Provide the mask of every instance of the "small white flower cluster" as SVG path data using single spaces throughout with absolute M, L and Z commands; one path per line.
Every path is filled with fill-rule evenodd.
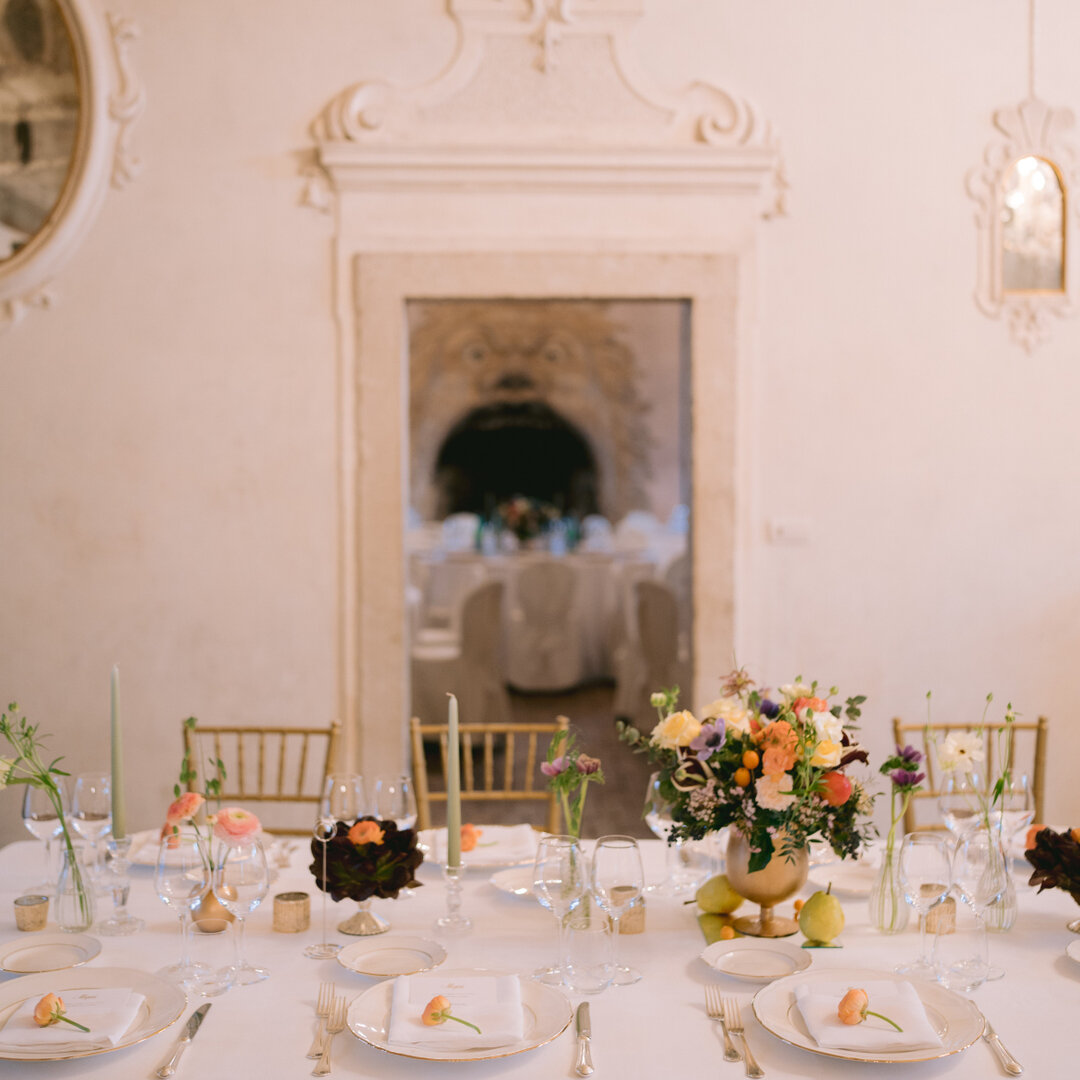
M 704 786 L 696 788 L 689 793 L 687 805 L 692 816 L 707 824 L 711 823 L 716 809 L 724 800 L 723 794 L 719 789 L 715 779 L 710 779 Z

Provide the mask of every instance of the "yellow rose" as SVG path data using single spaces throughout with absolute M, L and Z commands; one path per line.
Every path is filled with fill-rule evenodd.
M 841 756 L 841 745 L 824 738 L 817 744 L 810 762 L 812 766 L 823 768 L 834 768 L 839 764 Z
M 666 749 L 675 749 L 686 746 L 696 738 L 701 730 L 701 725 L 688 709 L 671 714 L 655 726 L 651 734 L 651 743 Z

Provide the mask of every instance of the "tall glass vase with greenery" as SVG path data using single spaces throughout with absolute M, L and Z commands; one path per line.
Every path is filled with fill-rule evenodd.
M 56 812 L 63 844 L 66 880 L 64 890 L 71 899 L 70 911 L 63 929 L 75 932 L 89 929 L 94 919 L 93 896 L 82 863 L 77 854 L 65 814 L 64 799 L 61 790 L 62 778 L 70 775 L 59 767 L 62 757 L 54 758 L 46 764 L 43 755 L 46 736 L 39 734 L 39 725 L 30 723 L 15 703 L 11 703 L 6 712 L 0 713 L 0 733 L 14 752 L 14 757 L 0 759 L 0 788 L 12 784 L 28 784 L 43 791 Z

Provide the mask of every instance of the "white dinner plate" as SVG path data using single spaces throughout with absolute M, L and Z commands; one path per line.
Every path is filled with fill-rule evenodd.
M 23 976 L 0 985 L 0 1059 L 34 1061 L 68 1060 L 106 1053 L 133 1045 L 165 1030 L 181 1016 L 186 1006 L 186 998 L 182 989 L 146 972 L 122 968 L 86 968 L 61 973 L 47 972 Z M 146 998 L 133 1024 L 114 1046 L 81 1050 L 67 1050 L 61 1053 L 45 1047 L 32 1050 L 3 1047 L 3 1027 L 23 1002 L 30 998 L 38 999 L 51 991 L 63 997 L 65 993 L 83 989 L 106 989 L 121 988 L 133 990 Z
M 1075 962 L 1080 963 L 1080 940 L 1074 940 L 1067 946 L 1066 955 Z
M 809 882 L 820 890 L 826 890 L 831 883 L 833 893 L 854 897 L 868 897 L 879 869 L 863 861 L 853 860 L 844 860 L 819 865 L 812 868 L 808 876 Z
M 97 939 L 85 934 L 51 933 L 36 933 L 6 943 L 0 949 L 0 972 L 26 974 L 61 970 L 83 965 L 101 952 L 101 944 Z
M 795 1046 L 823 1056 L 875 1063 L 896 1063 L 915 1062 L 945 1057 L 962 1051 L 982 1036 L 984 1019 L 970 1000 L 933 982 L 918 979 L 910 980 L 892 973 L 858 969 L 823 969 L 795 974 L 771 983 L 758 991 L 753 1001 L 754 1013 L 763 1027 L 781 1040 Z M 869 981 L 911 982 L 923 1004 L 929 1021 L 943 1044 L 940 1048 L 872 1052 L 820 1047 L 807 1030 L 795 998 L 795 987 L 802 983 L 822 980 L 859 986 Z
M 382 977 L 414 974 L 430 970 L 443 963 L 447 955 L 446 950 L 436 942 L 418 937 L 399 935 L 392 935 L 373 939 L 357 941 L 343 948 L 337 955 L 337 962 L 347 969 L 363 975 Z
M 348 1027 L 357 1038 L 379 1050 L 408 1058 L 432 1061 L 476 1061 L 506 1057 L 533 1050 L 554 1040 L 568 1027 L 573 1015 L 571 1003 L 558 989 L 537 982 L 527 976 L 519 976 L 525 1021 L 523 1038 L 507 1045 L 469 1050 L 444 1050 L 387 1043 L 393 987 L 393 981 L 387 980 L 376 984 L 353 1000 L 348 1010 Z M 447 979 L 468 975 L 499 973 L 488 971 L 463 970 L 446 973 Z
M 757 982 L 768 982 L 803 971 L 811 965 L 811 957 L 807 950 L 781 939 L 749 938 L 716 941 L 701 952 L 701 958 L 717 971 L 735 978 Z
M 493 870 L 497 868 L 530 863 L 534 860 L 540 833 L 528 826 L 476 825 L 481 833 L 476 847 L 472 851 L 460 853 L 463 868 Z M 439 866 L 446 861 L 446 828 L 421 830 L 418 839 L 418 845 L 428 859 Z
M 132 843 L 129 849 L 128 860 L 132 865 L 137 866 L 156 868 L 161 839 L 161 830 L 159 829 L 144 830 L 131 834 Z M 261 830 L 257 836 L 263 843 L 269 858 L 271 845 L 275 842 L 275 837 L 271 834 Z
M 514 896 L 534 898 L 535 894 L 533 888 L 533 867 L 527 865 L 507 868 L 493 874 L 489 880 L 492 885 L 501 892 Z

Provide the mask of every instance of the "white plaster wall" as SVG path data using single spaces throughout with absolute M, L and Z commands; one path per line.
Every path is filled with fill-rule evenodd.
M 132 58 L 147 86 L 148 108 L 134 133 L 144 175 L 124 194 L 111 193 L 89 236 L 56 282 L 58 303 L 0 339 L 0 692 L 42 723 L 74 771 L 106 764 L 109 666 L 120 663 L 135 826 L 157 823 L 178 766 L 182 717 L 326 723 L 336 707 L 336 392 L 329 220 L 299 207 L 297 171 L 309 148 L 307 125 L 333 95 L 356 79 L 383 76 L 408 84 L 436 74 L 453 38 L 438 0 L 232 0 L 123 0 L 143 29 Z M 758 512 L 739 589 L 739 659 L 773 682 L 801 671 L 867 694 L 866 737 L 880 756 L 890 715 L 918 716 L 932 687 L 937 718 L 976 717 L 987 689 L 1029 714 L 1052 717 L 1049 819 L 1080 821 L 1080 801 L 1067 764 L 1080 755 L 1080 733 L 1071 725 L 1071 660 L 1080 646 L 1080 516 L 1074 496 L 1080 440 L 1071 416 L 1080 385 L 1080 320 L 1058 326 L 1053 341 L 1029 358 L 974 307 L 974 214 L 962 182 L 991 136 L 990 110 L 1024 94 L 1026 5 L 1016 0 L 917 0 L 884 6 L 857 0 L 653 0 L 636 37 L 649 69 L 669 84 L 705 77 L 746 94 L 780 135 L 791 185 L 789 218 L 762 226 L 753 385 L 757 411 L 740 446 Z M 1080 12 L 1069 0 L 1040 0 L 1039 92 L 1051 103 L 1080 108 L 1080 71 L 1071 58 Z M 805 520 L 810 539 L 799 547 L 766 544 L 767 519 Z M 0 838 L 19 835 L 17 796 L 0 794 Z

